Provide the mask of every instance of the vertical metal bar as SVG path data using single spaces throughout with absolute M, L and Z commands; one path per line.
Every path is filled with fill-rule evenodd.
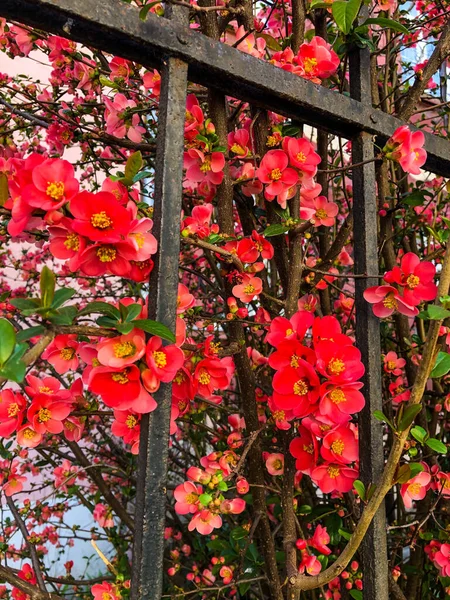
M 373 411 L 382 409 L 380 325 L 370 306 L 363 298 L 364 288 L 379 284 L 377 279 L 355 279 L 356 344 L 361 351 L 366 370 L 363 391 L 367 402 L 359 417 L 360 465 L 360 477 L 367 487 L 371 483 L 377 484 L 383 470 L 384 460 L 382 426 L 373 416 Z M 378 274 L 377 205 L 375 166 L 373 162 L 353 169 L 353 204 L 354 226 L 355 274 Z M 364 597 L 380 600 L 388 600 L 388 567 L 385 506 L 384 502 L 376 514 L 360 548 L 364 590 Z M 370 51 L 358 49 L 350 54 L 350 91 L 353 98 L 359 101 L 371 104 L 370 60 Z M 372 136 L 364 132 L 352 140 L 352 162 L 357 163 L 374 159 L 374 149 Z
M 178 269 L 180 245 L 179 234 L 181 212 L 185 111 L 187 87 L 187 64 L 176 58 L 168 58 L 163 64 L 157 138 L 154 207 L 154 234 L 158 241 L 158 250 L 153 271 L 150 278 L 150 290 L 148 300 L 149 318 L 159 321 L 175 332 L 178 279 Z M 162 594 L 164 568 L 163 568 L 169 435 L 172 394 L 172 385 L 161 383 L 159 390 L 153 395 L 159 407 L 149 415 L 144 415 L 141 422 L 141 433 L 138 466 L 131 600 L 159 600 Z M 175 7 L 171 17 L 188 22 L 188 13 L 180 7 Z

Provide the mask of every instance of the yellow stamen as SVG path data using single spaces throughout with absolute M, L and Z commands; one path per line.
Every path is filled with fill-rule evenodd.
M 46 194 L 54 201 L 59 202 L 63 198 L 65 189 L 64 187 L 64 183 L 60 181 L 56 182 L 47 182 Z
M 131 341 L 125 341 L 114 344 L 113 348 L 114 354 L 116 358 L 127 358 L 134 355 L 136 351 L 136 347 Z
M 101 211 L 101 212 L 93 214 L 91 217 L 91 223 L 94 228 L 101 229 L 106 229 L 112 226 L 112 221 L 105 211 Z
M 70 233 L 67 237 L 63 244 L 66 248 L 74 251 L 78 251 L 80 247 L 80 243 L 78 235 L 74 233 Z
M 309 390 L 308 385 L 304 379 L 299 379 L 298 381 L 294 383 L 293 390 L 294 394 L 296 395 L 303 396 L 307 394 Z
M 333 403 L 338 404 L 339 404 L 346 401 L 346 397 L 344 393 L 341 388 L 337 388 L 333 390 L 332 390 L 330 394 L 330 397 Z

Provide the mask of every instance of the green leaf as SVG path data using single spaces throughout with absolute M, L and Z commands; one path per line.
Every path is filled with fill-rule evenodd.
M 374 418 L 375 418 L 380 421 L 383 422 L 387 423 L 392 430 L 395 431 L 395 428 L 393 424 L 383 412 L 379 410 L 375 410 L 373 413 Z
M 17 342 L 24 342 L 38 335 L 42 335 L 45 331 L 45 327 L 41 325 L 36 326 L 26 329 L 22 330 L 18 332 L 16 338 Z
M 17 383 L 21 383 L 24 379 L 26 370 L 25 364 L 19 359 L 16 360 L 14 356 L 14 359 L 10 359 L 2 368 L 0 371 L 0 376 Z
M 359 12 L 362 0 L 349 0 L 347 3 L 341 0 L 337 0 L 332 5 L 332 14 L 337 26 L 345 35 L 349 34 L 352 28 L 352 25 L 356 18 Z
M 410 470 L 411 478 L 412 478 L 419 474 L 419 473 L 424 471 L 424 468 L 422 464 L 420 463 L 410 463 Z
M 218 489 L 225 492 L 228 490 L 228 486 L 225 481 L 221 481 L 217 486 L 217 490 Z
M 238 585 L 239 595 L 243 597 L 248 591 L 250 589 L 251 583 L 245 582 L 241 583 Z
M 386 18 L 382 17 L 378 17 L 376 18 L 370 18 L 365 21 L 362 25 L 369 25 L 373 24 L 378 25 L 384 28 L 388 28 L 396 32 L 408 34 L 409 30 L 405 26 L 401 24 L 396 21 Z
M 16 343 L 16 333 L 14 328 L 12 324 L 6 319 L 0 317 L 0 366 L 7 362 L 13 353 Z
M 354 481 L 353 485 L 360 498 L 361 498 L 364 502 L 366 493 L 365 486 L 363 482 L 358 479 Z
M 3 207 L 9 197 L 8 183 L 8 179 L 6 173 L 2 172 L 1 174 L 0 172 L 0 207 Z
M 132 180 L 138 173 L 141 170 L 143 163 L 142 155 L 140 151 L 137 151 L 130 155 L 126 162 L 125 171 L 125 178 Z
M 56 325 L 70 325 L 73 323 L 74 319 L 78 312 L 77 306 L 66 306 L 68 307 L 63 307 L 48 316 L 49 321 Z
M 309 8 L 310 10 L 322 8 L 330 8 L 330 3 L 324 2 L 321 0 L 312 0 L 312 1 Z
M 211 494 L 204 493 L 199 496 L 199 500 L 202 505 L 206 507 L 209 505 L 212 500 L 213 499 Z
M 121 314 L 119 310 L 115 307 L 106 302 L 100 301 L 95 301 L 90 303 L 83 309 L 79 313 L 80 316 L 94 313 L 105 314 L 112 318 L 112 319 L 119 320 L 121 319 Z
M 162 338 L 171 342 L 175 342 L 175 335 L 171 332 L 169 328 L 162 324 L 152 320 L 146 319 L 140 319 L 133 322 L 133 326 L 144 331 L 153 335 L 158 336 Z
M 258 33 L 256 37 L 264 39 L 268 48 L 274 51 L 282 51 L 282 46 L 278 43 L 279 42 L 270 35 L 265 33 Z
M 347 541 L 351 539 L 351 534 L 345 530 L 343 529 L 339 529 L 338 533 Z
M 50 307 L 53 301 L 55 292 L 55 287 L 56 279 L 54 273 L 46 266 L 44 266 L 41 272 L 40 279 L 41 303 L 42 307 Z
M 63 305 L 67 300 L 71 299 L 76 292 L 76 290 L 72 288 L 61 288 L 55 292 L 53 301 L 51 305 L 51 309 L 56 309 Z
M 405 483 L 411 479 L 411 471 L 410 464 L 403 464 L 397 468 L 395 476 L 395 482 L 397 483 L 401 483 L 401 484 Z
M 419 313 L 418 317 L 422 319 L 431 320 L 442 320 L 450 316 L 450 311 L 440 306 L 429 304 L 426 310 Z
M 133 183 L 136 183 L 141 180 L 147 178 L 154 177 L 154 171 L 147 170 L 143 170 L 133 177 Z M 148 205 L 146 205 L 146 208 L 148 208 Z
M 9 302 L 11 304 L 16 308 L 21 311 L 27 310 L 35 310 L 40 307 L 40 300 L 38 299 L 12 298 Z
M 423 205 L 426 199 L 426 195 L 423 191 L 419 190 L 415 190 L 404 199 L 401 201 L 405 204 L 414 207 Z
M 363 595 L 362 591 L 356 589 L 352 589 L 351 591 L 350 589 L 350 596 L 355 600 L 363 600 Z
M 407 429 L 411 425 L 415 418 L 422 408 L 421 404 L 417 404 L 409 406 L 405 408 L 402 416 L 398 426 L 398 431 L 403 431 Z
M 414 439 L 416 439 L 419 443 L 424 444 L 427 438 L 428 438 L 428 434 L 425 429 L 420 426 L 416 425 L 411 429 L 410 433 Z
M 426 440 L 425 444 L 431 449 L 435 452 L 441 454 L 447 454 L 447 447 L 444 443 L 439 440 L 435 438 L 430 438 Z
M 430 374 L 430 378 L 439 378 L 447 374 L 450 370 L 450 354 L 443 352 L 439 352 L 434 366 Z
M 243 539 L 248 538 L 248 531 L 243 527 L 237 527 L 232 530 L 230 535 L 232 539 L 236 541 L 239 540 Z
M 126 323 L 116 323 L 115 327 L 117 331 L 119 331 L 121 334 L 126 335 L 132 331 L 134 327 L 132 323 L 124 322 Z
M 119 323 L 119 321 L 106 316 L 102 316 L 104 317 L 99 317 L 96 321 L 97 325 L 101 326 L 102 327 L 116 329 L 116 328 Z
M 263 233 L 264 237 L 270 237 L 285 234 L 289 229 L 286 225 L 280 224 L 272 224 L 267 227 Z
M 112 81 L 105 76 L 104 75 L 100 75 L 99 77 L 99 81 L 102 86 L 107 87 L 114 89 L 119 89 L 120 87 L 118 84 Z
M 139 316 L 142 310 L 142 305 L 135 303 L 134 304 L 128 305 L 127 310 L 128 308 L 128 312 L 125 320 L 128 322 L 133 321 L 135 318 Z

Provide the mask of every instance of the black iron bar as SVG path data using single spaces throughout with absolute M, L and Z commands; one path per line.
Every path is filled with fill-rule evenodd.
M 377 484 L 384 468 L 383 425 L 373 417 L 374 410 L 382 410 L 380 321 L 373 313 L 372 306 L 364 300 L 363 293 L 366 288 L 380 283 L 377 279 L 355 279 L 355 285 L 356 346 L 360 349 L 365 367 L 364 386 L 363 391 L 366 402 L 364 409 L 358 414 L 360 449 L 360 477 L 367 489 L 371 483 Z M 352 173 L 353 185 L 353 197 L 355 274 L 376 273 L 378 268 L 377 194 L 376 185 L 375 164 L 371 162 L 354 168 Z M 380 600 L 388 600 L 388 566 L 385 507 L 383 502 L 376 514 L 360 546 L 361 568 L 363 573 L 364 597 Z M 350 89 L 352 97 L 361 102 L 371 103 L 370 56 L 368 49 L 355 49 L 349 56 L 350 76 Z M 369 134 L 362 132 L 352 139 L 352 163 L 358 163 L 370 160 L 374 157 L 374 146 L 372 138 Z
M 176 24 L 149 13 L 145 22 L 139 19 L 139 9 L 118 0 L 109 0 L 103 3 L 94 0 L 0 0 L 0 15 L 74 40 L 113 53 L 148 67 L 160 68 L 162 61 L 171 56 L 182 59 L 189 64 L 189 80 L 220 90 L 226 94 L 326 130 L 348 139 L 362 131 L 379 137 L 381 144 L 404 122 L 364 103 L 312 83 L 222 43 L 213 40 L 180 24 Z M 445 177 L 450 177 L 450 143 L 443 138 L 424 132 L 428 157 L 425 168 Z
M 180 226 L 182 195 L 184 136 L 187 84 L 187 64 L 176 58 L 172 57 L 163 62 L 161 73 L 162 79 L 158 118 L 154 206 L 153 220 L 154 226 L 153 232 L 158 241 L 158 252 L 155 256 L 155 265 L 150 277 L 150 287 L 148 301 L 149 318 L 161 322 L 175 332 L 179 274 Z M 159 390 L 153 395 L 158 405 L 156 411 L 142 417 L 140 439 L 135 516 L 135 536 L 133 548 L 133 567 L 131 600 L 159 600 L 162 594 L 164 569 L 164 536 L 165 526 L 170 419 L 172 402 L 172 383 L 161 383 Z M 188 21 L 188 14 L 182 7 L 174 7 L 172 18 Z

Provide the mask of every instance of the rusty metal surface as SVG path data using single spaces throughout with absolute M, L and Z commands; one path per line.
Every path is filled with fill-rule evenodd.
M 111 52 L 149 67 L 160 67 L 164 59 L 170 56 L 179 58 L 189 64 L 189 80 L 218 89 L 227 94 L 350 139 L 361 130 L 379 137 L 381 142 L 388 138 L 403 122 L 369 105 L 319 86 L 224 44 L 215 41 L 178 23 L 174 23 L 149 13 L 146 22 L 140 21 L 138 9 L 119 0 L 110 0 L 102 3 L 94 0 L 0 0 L 0 15 Z M 426 168 L 445 177 L 450 176 L 450 144 L 447 140 L 425 133 L 428 156 Z
M 358 414 L 358 432 L 360 443 L 360 478 L 367 487 L 380 479 L 384 467 L 383 425 L 372 416 L 375 410 L 382 410 L 382 396 L 380 326 L 379 320 L 373 313 L 372 306 L 364 300 L 363 293 L 366 288 L 379 283 L 377 279 L 357 279 L 355 283 L 356 346 L 360 349 L 365 367 L 364 386 L 363 391 L 366 401 L 365 408 Z M 355 168 L 352 173 L 353 185 L 353 211 L 354 223 L 353 232 L 354 240 L 355 274 L 378 273 L 377 193 L 376 186 L 375 164 L 373 162 Z M 361 565 L 365 596 L 379 600 L 388 600 L 388 565 L 385 506 L 383 502 L 376 514 L 369 529 L 360 546 Z M 352 97 L 361 102 L 371 103 L 370 54 L 368 50 L 357 49 L 349 56 L 350 78 L 350 89 Z M 362 131 L 352 142 L 352 162 L 356 164 L 374 159 L 374 146 L 370 135 Z
M 155 265 L 150 277 L 150 290 L 148 300 L 149 318 L 159 321 L 175 332 L 179 271 L 180 238 L 179 233 L 181 213 L 185 116 L 187 87 L 187 65 L 175 57 L 164 62 L 161 70 L 162 80 L 158 121 L 153 226 L 153 232 L 158 241 L 158 252 L 155 256 Z M 172 401 L 172 384 L 161 383 L 159 390 L 153 395 L 158 405 L 156 411 L 142 417 L 139 453 L 135 518 L 135 534 L 133 550 L 133 563 L 139 567 L 133 570 L 131 600 L 159 600 L 163 590 L 166 496 L 170 424 Z M 189 18 L 184 10 L 177 7 L 172 18 Z

